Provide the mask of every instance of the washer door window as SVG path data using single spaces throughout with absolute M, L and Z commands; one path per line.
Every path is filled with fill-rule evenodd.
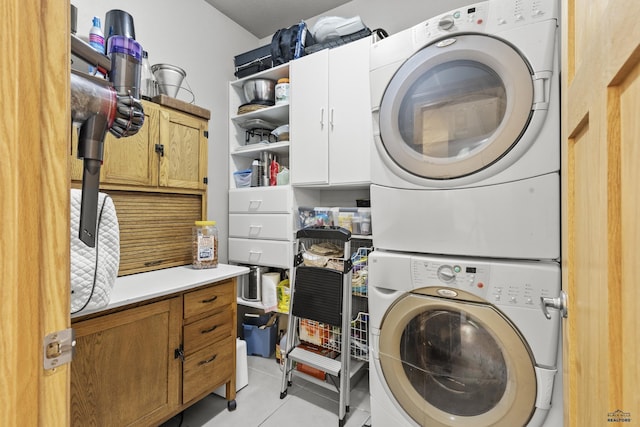
M 526 425 L 535 409 L 536 383 L 534 364 L 529 348 L 515 327 L 497 310 L 488 304 L 459 301 L 423 295 L 409 294 L 397 302 L 386 315 L 380 333 L 380 363 L 385 382 L 400 405 L 419 425 L 440 426 L 477 426 L 481 425 L 506 426 Z
M 500 40 L 484 35 L 462 35 L 427 46 L 404 63 L 395 74 L 384 93 L 380 107 L 380 133 L 383 146 L 391 160 L 401 168 L 421 178 L 440 180 L 459 178 L 476 173 L 495 163 L 515 146 L 529 123 L 534 99 L 533 81 L 528 65 L 515 49 Z

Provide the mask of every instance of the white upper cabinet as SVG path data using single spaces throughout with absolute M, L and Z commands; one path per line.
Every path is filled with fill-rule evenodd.
M 373 143 L 369 79 L 369 51 L 371 39 L 366 38 L 332 49 L 326 49 L 290 62 L 291 90 L 290 130 L 291 140 L 291 184 L 295 186 L 367 186 L 370 182 L 370 153 Z

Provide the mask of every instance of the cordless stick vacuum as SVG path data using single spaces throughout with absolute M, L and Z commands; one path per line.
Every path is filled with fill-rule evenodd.
M 91 248 L 96 246 L 97 211 L 100 170 L 103 159 L 104 147 L 104 140 L 107 130 L 117 138 L 135 135 L 144 123 L 144 113 L 139 94 L 142 47 L 135 40 L 125 36 L 111 36 L 108 41 L 107 56 L 95 51 L 91 46 L 72 34 L 71 39 L 71 52 L 94 67 L 109 78 L 107 80 L 73 70 L 71 74 L 71 112 L 73 124 L 79 125 L 79 132 L 77 157 L 83 159 L 82 192 L 79 231 L 79 239 Z

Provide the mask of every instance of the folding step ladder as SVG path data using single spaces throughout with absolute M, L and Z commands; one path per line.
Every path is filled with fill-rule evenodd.
M 287 389 L 291 385 L 294 372 L 294 364 L 300 363 L 322 371 L 334 378 L 339 378 L 339 384 L 333 383 L 339 395 L 339 408 L 338 415 L 339 427 L 344 426 L 346 414 L 349 410 L 350 381 L 352 376 L 350 350 L 351 294 L 351 233 L 347 230 L 337 227 L 310 227 L 299 230 L 296 235 L 294 267 L 291 273 L 290 310 L 287 333 L 287 351 L 283 353 L 284 364 L 280 397 L 282 400 L 287 394 Z M 319 322 L 334 328 L 339 328 L 342 333 L 336 334 L 342 352 L 336 359 L 307 350 L 301 347 L 299 328 L 301 319 Z M 343 248 L 341 258 L 324 259 L 320 256 L 309 256 L 307 250 L 314 244 L 332 244 Z

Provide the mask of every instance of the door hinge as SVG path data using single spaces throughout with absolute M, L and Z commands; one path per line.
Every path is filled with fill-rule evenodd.
M 72 328 L 70 328 L 52 333 L 44 337 L 43 348 L 44 369 L 49 370 L 71 362 L 74 354 L 76 345 L 75 332 Z
M 164 145 L 162 144 L 155 144 L 155 152 L 160 154 L 161 157 L 165 156 L 164 155 Z
M 185 359 L 184 354 L 183 346 L 182 343 L 179 347 L 174 350 L 174 359 L 180 359 L 183 363 Z
M 203 184 L 207 185 L 208 183 L 208 177 L 204 177 L 203 180 Z
M 204 137 L 208 139 L 209 136 L 209 132 L 207 131 L 203 131 Z

